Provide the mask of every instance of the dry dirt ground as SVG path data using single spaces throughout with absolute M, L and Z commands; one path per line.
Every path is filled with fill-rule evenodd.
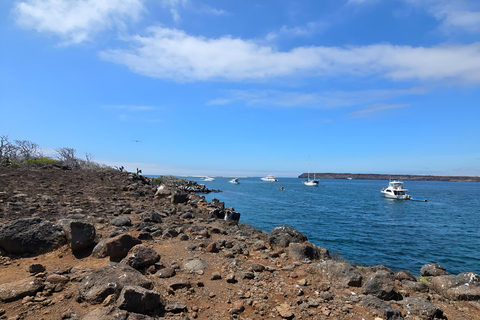
M 144 273 L 155 283 L 155 290 L 163 296 L 165 300 L 185 303 L 186 309 L 181 313 L 165 313 L 166 319 L 332 319 L 355 319 L 362 320 L 387 319 L 384 315 L 360 306 L 361 288 L 345 287 L 329 281 L 317 280 L 308 272 L 309 264 L 290 258 L 282 249 L 272 248 L 266 242 L 266 234 L 248 227 L 208 217 L 209 205 L 200 201 L 194 205 L 172 204 L 169 199 L 154 199 L 154 188 L 124 172 L 112 171 L 63 170 L 59 168 L 26 168 L 2 167 L 0 171 L 0 226 L 16 219 L 33 216 L 54 221 L 73 215 L 86 215 L 95 224 L 98 240 L 106 239 L 114 232 L 122 231 L 138 237 L 139 231 L 131 227 L 115 227 L 108 223 L 112 218 L 125 215 L 131 218 L 133 225 L 141 220 L 141 213 L 149 211 L 159 212 L 163 216 L 162 229 L 174 228 L 188 237 L 162 237 L 142 241 L 161 255 L 161 259 L 154 268 Z M 34 319 L 39 320 L 80 319 L 92 310 L 113 304 L 107 301 L 97 306 L 78 299 L 80 282 L 71 280 L 54 291 L 42 291 L 12 302 L 0 302 L 0 319 Z M 73 267 L 84 267 L 92 270 L 110 263 L 110 258 L 94 258 L 89 251 L 74 254 L 66 243 L 55 250 L 41 254 L 16 256 L 0 251 L 0 285 L 31 277 L 29 266 L 33 264 L 42 264 L 46 270 L 35 277 L 43 278 L 54 273 L 68 276 Z M 480 320 L 480 310 L 465 301 L 455 302 L 446 300 L 435 294 L 425 294 L 435 305 L 442 309 L 445 319 L 463 319 Z M 236 245 L 244 244 L 249 249 L 240 254 L 223 247 L 217 252 L 208 249 L 210 244 L 229 241 Z M 183 262 L 196 257 L 208 265 L 205 270 L 189 271 L 181 267 Z M 174 290 L 169 289 L 168 282 L 172 280 L 185 279 L 191 287 Z M 164 279 L 158 276 L 159 271 L 172 266 L 176 268 L 176 273 L 172 278 Z M 222 231 L 196 234 L 192 230 L 192 226 L 206 226 L 208 230 L 216 229 Z M 257 249 L 251 246 L 257 240 L 264 240 L 267 248 Z M 195 219 L 179 218 L 180 213 L 189 212 L 194 213 Z M 244 278 L 243 274 L 251 272 L 255 275 L 254 279 Z M 251 269 L 258 265 L 264 266 L 263 270 Z M 422 319 L 418 317 L 410 317 L 404 314 L 405 319 Z M 397 302 L 389 302 L 395 307 Z

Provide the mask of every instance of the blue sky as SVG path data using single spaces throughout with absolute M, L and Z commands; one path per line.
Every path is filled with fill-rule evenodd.
M 282 177 L 295 176 L 308 170 L 308 160 L 311 156 L 311 172 L 388 173 L 453 175 L 480 175 L 480 2 L 476 0 L 282 0 L 260 1 L 127 0 L 2 0 L 0 6 L 0 135 L 8 135 L 10 140 L 29 140 L 40 145 L 47 154 L 60 147 L 74 148 L 80 158 L 88 152 L 98 162 L 135 171 L 138 166 L 146 174 L 259 176 L 270 174 Z

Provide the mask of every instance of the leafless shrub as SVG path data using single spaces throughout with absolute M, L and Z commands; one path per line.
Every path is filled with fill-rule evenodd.
M 4 135 L 0 137 L 0 163 L 3 164 L 7 164 L 11 161 L 16 158 L 17 147 L 15 145 L 8 141 L 8 136 Z
M 65 147 L 56 149 L 55 150 L 57 153 L 58 160 L 61 161 L 63 165 L 73 168 L 79 168 L 80 166 L 79 159 L 75 156 L 76 152 L 75 148 L 69 148 Z
M 18 162 L 24 162 L 30 160 L 36 159 L 42 156 L 39 150 L 39 145 L 30 141 L 26 140 L 15 140 L 16 146 L 16 153 L 17 159 L 14 159 Z

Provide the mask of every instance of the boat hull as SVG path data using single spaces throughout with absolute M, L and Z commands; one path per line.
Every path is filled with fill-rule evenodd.
M 311 180 L 307 181 L 304 181 L 303 184 L 307 186 L 317 186 L 319 185 L 319 181 L 317 180 Z

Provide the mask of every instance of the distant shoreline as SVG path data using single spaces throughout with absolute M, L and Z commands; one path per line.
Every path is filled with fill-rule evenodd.
M 315 178 L 320 179 L 347 179 L 351 178 L 353 180 L 402 180 L 406 181 L 410 180 L 423 181 L 441 181 L 464 182 L 480 182 L 480 176 L 444 176 L 422 175 L 393 174 L 366 174 L 344 173 L 310 173 L 311 179 L 315 174 Z M 307 178 L 309 173 L 303 173 L 297 177 L 301 178 Z

